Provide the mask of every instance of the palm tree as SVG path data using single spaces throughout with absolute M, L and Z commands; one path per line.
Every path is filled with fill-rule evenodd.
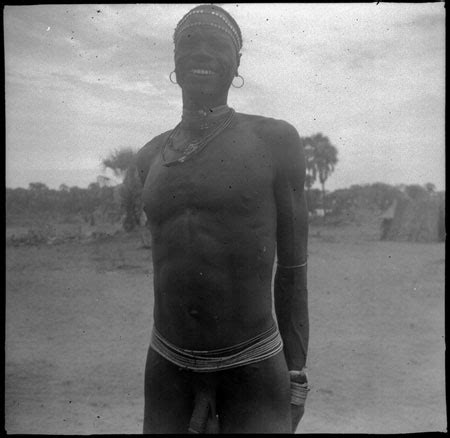
M 308 146 L 312 149 L 311 153 L 314 157 L 309 165 L 313 168 L 310 172 L 314 177 L 314 181 L 317 175 L 318 176 L 322 189 L 322 198 L 324 213 L 326 212 L 325 203 L 325 182 L 334 170 L 338 161 L 337 156 L 338 152 L 336 147 L 332 145 L 328 137 L 324 136 L 320 132 L 306 139 L 305 153 L 307 157 L 307 173 L 308 171 L 308 153 L 306 153 Z
M 308 193 L 316 180 L 317 170 L 315 164 L 315 151 L 313 146 L 310 141 L 309 137 L 301 139 L 304 143 L 305 159 L 306 166 L 305 185 Z

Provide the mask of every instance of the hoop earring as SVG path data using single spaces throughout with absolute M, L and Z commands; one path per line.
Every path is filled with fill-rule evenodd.
M 242 82 L 241 83 L 239 86 L 235 85 L 232 81 L 231 85 L 235 88 L 241 88 L 243 87 L 245 82 L 243 77 L 240 75 L 235 76 L 239 78 L 240 78 Z M 233 80 L 234 82 L 234 77 Z
M 175 77 L 176 79 L 176 75 L 175 71 L 172 71 L 169 76 L 170 83 L 171 81 L 174 84 L 178 84 L 176 80 L 175 78 L 175 82 L 172 78 L 172 76 L 175 72 Z

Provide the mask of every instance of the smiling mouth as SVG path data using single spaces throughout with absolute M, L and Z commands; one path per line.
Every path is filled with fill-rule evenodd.
M 216 74 L 214 71 L 205 69 L 193 69 L 189 71 L 195 75 L 208 76 Z

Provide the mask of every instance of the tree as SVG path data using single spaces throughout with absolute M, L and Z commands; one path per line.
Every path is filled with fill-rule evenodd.
M 315 162 L 314 147 L 308 142 L 308 138 L 303 138 L 302 141 L 304 145 L 305 157 L 306 168 L 305 183 L 306 188 L 309 193 L 313 185 L 316 180 L 316 169 Z
M 133 162 L 135 157 L 135 152 L 131 148 L 127 147 L 122 149 L 117 149 L 106 158 L 102 160 L 102 164 L 105 169 L 108 168 L 112 170 L 115 176 L 120 178 L 124 178 L 127 171 L 129 167 Z
M 122 178 L 123 182 L 120 188 L 121 203 L 125 213 L 125 218 L 123 224 L 125 231 L 132 231 L 139 223 L 140 216 L 142 211 L 142 189 L 139 178 L 136 165 L 136 153 L 130 148 L 125 148 L 118 150 L 116 149 L 110 156 L 102 160 L 103 166 L 112 170 L 116 176 Z
M 336 147 L 332 145 L 328 137 L 324 136 L 319 132 L 311 137 L 304 139 L 305 146 L 306 164 L 307 173 L 314 182 L 318 175 L 322 189 L 323 210 L 326 211 L 325 206 L 325 183 L 332 172 L 333 172 L 338 161 L 337 156 L 338 152 Z
M 320 208 L 321 204 L 321 192 L 319 189 L 315 188 L 313 189 L 311 188 L 306 191 L 306 197 L 308 210 L 311 214 L 315 214 L 316 213 L 318 208 Z
M 126 212 L 125 220 L 123 225 L 126 231 L 130 231 L 140 224 L 140 217 L 142 213 L 142 187 L 135 160 L 132 161 L 126 173 L 120 192 L 123 206 Z
M 48 191 L 49 189 L 47 185 L 43 183 L 39 182 L 31 182 L 33 183 L 29 183 L 29 190 L 36 193 L 40 193 Z
M 112 185 L 111 179 L 110 178 L 103 175 L 98 175 L 97 178 L 97 182 L 100 188 L 107 187 L 111 187 Z
M 49 196 L 50 190 L 46 184 L 39 182 L 33 182 L 29 184 L 28 189 L 30 193 L 30 203 L 35 210 L 40 212 L 49 213 Z
M 405 188 L 405 192 L 410 198 L 414 200 L 427 199 L 429 198 L 430 193 L 426 188 L 421 186 L 418 184 L 410 184 L 412 185 L 407 185 Z

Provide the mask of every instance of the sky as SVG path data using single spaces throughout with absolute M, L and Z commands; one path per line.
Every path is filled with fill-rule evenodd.
M 328 190 L 378 182 L 390 184 L 434 184 L 439 191 L 445 189 L 445 3 L 432 3 L 260 3 L 226 3 L 220 5 L 232 14 L 241 27 L 244 43 L 239 73 L 246 80 L 243 88 L 230 90 L 228 102 L 236 111 L 287 120 L 303 137 L 322 132 L 338 150 L 338 164 L 325 185 Z M 94 5 L 63 5 L 5 6 L 4 13 L 6 141 L 6 187 L 28 187 L 29 182 L 41 182 L 56 190 L 62 185 L 86 187 L 101 175 L 114 176 L 102 168 L 101 161 L 114 151 L 126 147 L 138 150 L 156 135 L 171 129 L 180 121 L 182 109 L 181 89 L 168 80 L 173 68 L 173 31 L 178 21 L 195 4 Z

